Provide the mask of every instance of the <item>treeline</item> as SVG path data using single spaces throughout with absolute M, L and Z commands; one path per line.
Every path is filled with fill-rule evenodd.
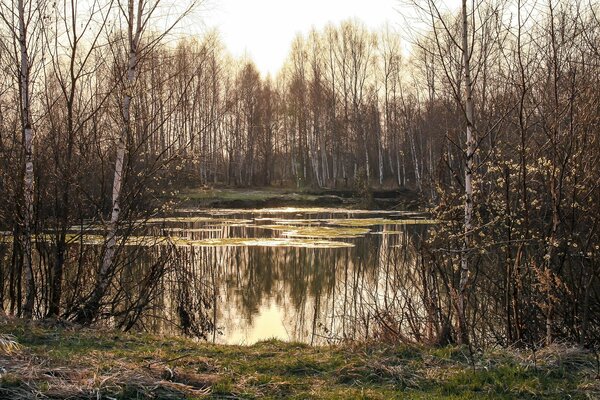
M 424 143 L 417 133 L 407 133 L 404 109 L 411 107 L 402 89 L 404 64 L 402 60 L 399 36 L 387 28 L 381 33 L 371 33 L 358 21 L 348 21 L 337 27 L 329 26 L 322 32 L 313 31 L 307 38 L 299 37 L 293 42 L 290 57 L 277 78 L 262 77 L 251 60 L 230 60 L 215 35 L 209 35 L 202 40 L 182 40 L 173 48 L 164 49 L 148 60 L 147 70 L 140 84 L 139 107 L 150 115 L 159 115 L 148 129 L 153 132 L 145 143 L 147 154 L 180 154 L 183 180 L 205 184 L 224 184 L 240 186 L 265 185 L 283 185 L 323 187 L 352 187 L 355 178 L 360 173 L 380 185 L 421 185 L 423 165 L 420 152 Z M 173 79 L 168 85 L 156 86 L 151 81 L 153 76 L 166 77 L 171 73 Z M 173 90 L 178 94 L 172 98 L 172 108 L 163 109 L 156 100 L 172 95 Z
M 0 55 L 0 220 L 5 244 L 0 247 L 0 303 L 9 313 L 27 316 L 60 316 L 88 323 L 99 318 L 126 263 L 120 255 L 131 221 L 159 208 L 165 192 L 192 185 L 351 187 L 362 181 L 372 186 L 399 186 L 417 189 L 441 221 L 422 249 L 420 319 L 432 342 L 450 336 L 459 341 L 515 343 L 549 343 L 558 338 L 586 342 L 597 341 L 600 328 L 599 254 L 600 112 L 600 11 L 597 2 L 569 1 L 527 3 L 509 0 L 463 4 L 458 13 L 440 9 L 435 1 L 412 1 L 414 16 L 425 29 L 414 33 L 411 57 L 404 58 L 399 34 L 389 27 L 373 33 L 358 21 L 350 21 L 296 38 L 282 71 L 275 77 L 263 77 L 251 61 L 231 59 L 215 32 L 196 39 L 164 40 L 178 20 L 159 33 L 151 24 L 160 3 L 141 0 L 95 1 L 84 8 L 72 2 L 2 1 Z M 82 227 L 91 223 L 103 224 L 101 252 L 86 254 L 97 266 L 93 277 L 77 275 L 65 283 L 63 268 L 67 259 L 82 259 L 82 247 L 71 251 L 73 224 Z

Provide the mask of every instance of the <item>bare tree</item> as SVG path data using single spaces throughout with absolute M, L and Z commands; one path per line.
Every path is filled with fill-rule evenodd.
M 57 144 L 55 157 L 58 178 L 57 187 L 57 197 L 55 204 L 57 220 L 55 258 L 51 276 L 50 299 L 47 316 L 58 317 L 62 298 L 63 272 L 67 247 L 67 232 L 71 224 L 72 192 L 74 178 L 73 165 L 77 136 L 82 134 L 85 125 L 99 110 L 108 98 L 109 94 L 104 94 L 96 105 L 83 96 L 93 96 L 93 93 L 85 92 L 83 86 L 88 84 L 100 67 L 94 64 L 99 49 L 105 45 L 102 40 L 110 14 L 112 2 L 102 4 L 98 1 L 93 1 L 88 7 L 89 12 L 85 17 L 78 2 L 64 0 L 62 8 L 63 12 L 55 18 L 54 38 L 47 35 L 46 44 L 51 60 L 46 80 L 56 79 L 59 88 L 61 104 L 66 110 L 63 122 L 61 113 L 48 112 L 48 116 Z M 47 101 L 49 110 L 53 109 L 58 101 L 49 94 Z M 66 48 L 58 43 L 68 43 Z
M 466 324 L 465 305 L 466 292 L 470 274 L 468 257 L 471 249 L 471 238 L 473 227 L 473 178 L 474 158 L 476 146 L 473 130 L 474 128 L 474 106 L 472 90 L 471 68 L 470 61 L 471 53 L 469 49 L 469 32 L 467 1 L 462 0 L 462 48 L 465 85 L 465 115 L 466 119 L 465 190 L 464 242 L 461 257 L 461 269 L 458 299 L 459 336 L 462 343 L 469 343 L 468 332 Z
M 35 65 L 35 59 L 39 52 L 41 45 L 42 22 L 45 17 L 46 6 L 45 1 L 19 0 L 9 4 L 2 2 L 0 12 L 0 17 L 6 28 L 12 37 L 16 69 L 19 85 L 20 118 L 21 122 L 23 162 L 23 190 L 22 233 L 23 263 L 26 293 L 23 308 L 23 315 L 27 318 L 32 318 L 36 291 L 32 251 L 32 238 L 34 221 L 34 136 L 32 94 L 33 96 L 33 82 L 38 69 Z
M 107 231 L 104 253 L 95 286 L 89 298 L 81 308 L 76 319 L 80 322 L 90 322 L 96 317 L 101 301 L 110 283 L 116 255 L 119 225 L 122 203 L 122 188 L 124 177 L 126 158 L 127 143 L 131 136 L 132 129 L 131 108 L 137 77 L 139 64 L 143 57 L 173 29 L 196 5 L 193 1 L 182 14 L 176 17 L 174 22 L 162 33 L 154 38 L 148 38 L 146 43 L 142 42 L 144 33 L 149 29 L 154 15 L 161 4 L 161 0 L 129 0 L 125 3 L 119 0 L 117 5 L 126 27 L 125 32 L 125 42 L 128 56 L 126 66 L 126 70 L 123 77 L 121 115 L 122 119 L 122 128 L 117 141 L 113 183 L 112 188 L 111 215 Z

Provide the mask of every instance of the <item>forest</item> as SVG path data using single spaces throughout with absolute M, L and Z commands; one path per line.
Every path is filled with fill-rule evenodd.
M 600 343 L 600 3 L 591 0 L 525 2 L 520 0 L 462 1 L 462 8 L 448 11 L 433 0 L 410 0 L 412 25 L 398 15 L 397 23 L 372 31 L 356 19 L 314 30 L 292 41 L 287 59 L 277 76 L 264 76 L 249 58 L 232 58 L 216 30 L 196 36 L 182 34 L 180 27 L 197 17 L 194 0 L 174 6 L 158 0 L 92 0 L 88 1 L 2 0 L 0 12 L 0 307 L 3 315 L 35 320 L 57 319 L 87 326 L 97 324 L 124 330 L 144 330 L 161 294 L 179 301 L 175 314 L 185 334 L 204 338 L 218 328 L 210 322 L 212 288 L 192 292 L 185 282 L 211 279 L 178 270 L 183 251 L 171 242 L 140 264 L 141 251 L 149 246 L 140 238 L 140 225 L 177 207 L 177 193 L 190 189 L 275 187 L 293 190 L 351 190 L 361 195 L 377 189 L 407 189 L 418 194 L 421 208 L 435 224 L 419 235 L 409 267 L 399 252 L 387 252 L 389 283 L 397 286 L 368 317 L 355 315 L 354 324 L 364 324 L 365 337 L 424 345 L 467 344 L 479 347 L 541 347 L 564 341 L 594 347 Z M 163 280 L 174 275 L 178 284 L 168 289 Z M 411 53 L 405 52 L 404 41 L 410 41 Z

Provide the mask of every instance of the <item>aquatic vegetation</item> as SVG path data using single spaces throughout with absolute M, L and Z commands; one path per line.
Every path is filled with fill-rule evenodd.
M 292 247 L 315 248 L 333 248 L 354 247 L 351 243 L 326 240 L 285 238 L 210 238 L 195 240 L 180 237 L 160 236 L 131 236 L 126 239 L 124 246 L 139 246 L 148 247 L 165 245 L 201 247 L 251 246 L 274 247 Z M 104 237 L 99 235 L 84 235 L 81 239 L 85 245 L 100 245 L 104 243 Z
M 403 232 L 387 229 L 372 231 L 370 227 L 385 226 L 434 224 L 438 221 L 418 218 L 406 219 L 394 219 L 398 216 L 417 216 L 421 214 L 392 211 L 350 210 L 341 208 L 305 208 L 287 207 L 250 210 L 208 210 L 193 212 L 186 215 L 158 217 L 135 221 L 143 231 L 145 224 L 149 227 L 161 225 L 159 235 L 146 234 L 128 236 L 123 246 L 142 246 L 147 247 L 164 245 L 187 246 L 245 246 L 329 248 L 352 247 L 352 243 L 338 241 L 335 239 L 353 239 L 363 237 L 370 233 L 384 235 L 400 234 Z M 270 230 L 278 233 L 279 237 L 275 238 L 265 237 L 201 237 L 220 233 L 225 227 Z M 81 243 L 85 245 L 103 245 L 106 237 L 99 231 L 88 231 L 89 233 L 72 232 L 67 235 L 67 244 Z M 35 236 L 34 240 L 41 242 L 51 242 L 56 239 L 53 233 L 48 232 Z M 13 238 L 9 231 L 0 235 L 0 243 L 11 243 Z M 202 235 L 195 239 L 185 238 L 189 234 Z M 190 224 L 200 224 L 200 227 L 186 228 Z M 339 218 L 322 218 L 322 213 L 331 217 L 340 216 Z M 386 217 L 371 217 L 379 214 Z M 290 218 L 285 217 L 292 214 L 296 217 Z M 317 213 L 319 217 L 311 219 Z
M 222 238 L 210 238 L 195 240 L 174 236 L 128 236 L 123 244 L 125 246 L 137 246 L 148 247 L 169 245 L 180 246 L 205 247 L 221 247 L 232 246 L 241 247 L 245 246 L 260 247 L 290 247 L 313 248 L 335 248 L 354 247 L 351 243 L 327 240 L 315 239 L 308 239 L 311 238 L 328 237 L 345 238 L 358 237 L 347 234 L 333 235 L 331 233 L 325 234 L 300 234 L 294 235 L 293 231 L 289 231 L 289 237 L 275 238 L 236 238 L 232 237 Z M 105 237 L 101 235 L 69 235 L 67 239 L 67 244 L 71 244 L 79 242 L 85 245 L 104 245 Z M 39 235 L 34 239 L 39 242 L 50 242 L 54 239 L 48 235 Z M 12 237 L 2 237 L 0 243 L 11 243 Z
M 292 223 L 301 220 L 286 220 L 282 221 L 274 221 L 282 224 L 270 225 L 254 225 L 255 228 L 266 229 L 281 232 L 282 235 L 287 237 L 306 238 L 324 238 L 345 239 L 362 237 L 369 233 L 371 229 L 363 228 L 349 227 L 327 226 L 320 225 L 318 221 L 315 222 L 309 225 L 287 225 L 283 223 L 289 222 Z
M 217 232 L 221 232 L 221 228 L 215 227 L 211 228 L 207 227 L 201 228 L 190 228 L 170 227 L 166 227 L 161 229 L 165 232 L 184 233 L 200 233 Z
M 225 219 L 203 216 L 173 216 L 169 217 L 160 217 L 152 218 L 145 220 L 140 220 L 137 222 L 144 223 L 152 224 L 163 223 L 195 223 L 218 224 L 225 225 L 232 224 L 251 223 L 254 221 L 247 219 Z
M 294 228 L 298 228 L 297 226 L 285 225 L 275 225 L 267 224 L 265 225 L 252 225 L 251 227 L 260 229 L 264 229 L 284 232 Z
M 254 221 L 257 222 L 270 222 L 281 225 L 310 225 L 319 224 L 324 220 L 320 219 L 296 219 L 276 218 L 255 218 Z
M 356 238 L 361 237 L 369 233 L 371 229 L 346 227 L 331 227 L 317 226 L 315 227 L 297 227 L 290 230 L 284 231 L 283 235 L 290 237 L 307 238 Z
M 426 219 L 396 219 L 374 218 L 363 218 L 359 219 L 331 219 L 326 221 L 327 224 L 332 225 L 354 227 L 360 227 L 384 225 L 428 225 L 437 224 L 438 221 Z
M 256 214 L 260 215 L 281 214 L 298 214 L 302 215 L 321 214 L 361 215 L 375 215 L 404 216 L 409 216 L 422 215 L 422 213 L 417 213 L 408 211 L 384 210 L 351 209 L 340 207 L 275 207 L 271 208 L 249 208 L 245 209 L 225 208 L 214 209 L 206 208 L 184 208 L 175 210 L 180 213 L 205 214 L 215 216 L 222 216 L 236 214 Z
M 278 247 L 322 248 L 338 248 L 355 247 L 351 243 L 327 240 L 298 238 L 208 238 L 210 239 L 195 240 L 173 239 L 173 243 L 177 246 L 217 247 L 224 246 L 235 246 Z

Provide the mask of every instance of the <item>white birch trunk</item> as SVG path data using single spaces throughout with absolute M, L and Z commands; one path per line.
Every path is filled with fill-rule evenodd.
M 415 182 L 419 191 L 421 191 L 421 177 L 419 168 L 419 164 L 416 151 L 415 138 L 411 135 L 409 135 L 409 140 L 411 148 L 412 157 L 414 166 Z
M 464 225 L 464 234 L 463 247 L 461 255 L 461 266 L 458 299 L 457 303 L 459 323 L 459 341 L 462 343 L 468 343 L 468 334 L 466 321 L 465 302 L 467 288 L 470 276 L 468 257 L 471 245 L 472 220 L 473 212 L 473 160 L 475 152 L 475 142 L 473 133 L 474 109 L 472 94 L 472 86 L 470 70 L 470 56 L 468 38 L 467 0 L 462 0 L 462 40 L 466 98 L 466 118 L 467 122 L 466 135 L 466 151 L 465 184 Z
M 379 178 L 379 185 L 381 186 L 383 185 L 384 165 L 383 153 L 382 134 L 380 126 L 378 121 L 377 128 L 378 150 L 378 156 Z
M 328 183 L 330 178 L 329 173 L 329 169 L 328 158 L 326 152 L 325 140 L 321 141 L 323 142 L 321 146 L 321 159 L 322 179 L 322 183 L 324 187 L 328 186 Z
M 370 163 L 368 150 L 366 146 L 365 147 L 365 166 L 367 181 L 367 185 L 371 184 L 370 183 Z
M 25 6 L 23 0 L 18 0 L 19 33 L 20 55 L 20 70 L 21 104 L 23 133 L 24 153 L 24 164 L 25 168 L 24 177 L 24 206 L 23 255 L 25 274 L 26 297 L 23 312 L 25 318 L 32 318 L 35 294 L 35 288 L 32 257 L 32 242 L 31 238 L 34 209 L 34 177 L 33 154 L 33 133 L 31 113 L 30 94 L 30 77 L 25 16 Z
M 396 165 L 397 174 L 397 178 L 398 184 L 400 187 L 404 187 L 404 183 L 402 177 L 403 179 L 404 174 L 405 173 L 401 172 L 400 161 L 400 156 L 398 156 L 396 157 L 396 161 L 397 167 Z
M 91 322 L 98 310 L 99 304 L 109 285 L 117 247 L 118 234 L 117 230 L 121 209 L 120 205 L 125 163 L 126 145 L 130 130 L 131 124 L 130 110 L 136 76 L 136 72 L 138 60 L 138 48 L 142 27 L 142 21 L 143 1 L 138 2 L 137 16 L 134 12 L 134 0 L 128 0 L 128 32 L 129 52 L 128 69 L 126 77 L 122 109 L 123 127 L 118 141 L 113 182 L 111 218 L 108 227 L 105 242 L 105 250 L 95 288 L 89 300 L 78 317 L 79 321 Z M 134 18 L 136 18 L 136 28 L 134 33 Z
M 117 236 L 117 227 L 121 210 L 120 205 L 127 139 L 131 122 L 130 109 L 136 75 L 137 55 L 137 49 L 139 37 L 139 23 L 135 36 L 133 36 L 133 0 L 129 0 L 129 35 L 130 49 L 128 69 L 125 85 L 125 91 L 122 106 L 123 128 L 118 143 L 115 165 L 115 169 L 113 181 L 111 219 L 109 224 L 106 242 L 106 248 L 101 269 L 101 277 L 103 277 L 110 268 L 114 258 Z M 141 18 L 141 11 L 139 9 L 138 18 Z
M 338 162 L 336 154 L 337 154 L 337 150 L 333 148 L 332 157 L 332 174 L 333 184 L 334 188 L 337 188 L 338 167 Z

